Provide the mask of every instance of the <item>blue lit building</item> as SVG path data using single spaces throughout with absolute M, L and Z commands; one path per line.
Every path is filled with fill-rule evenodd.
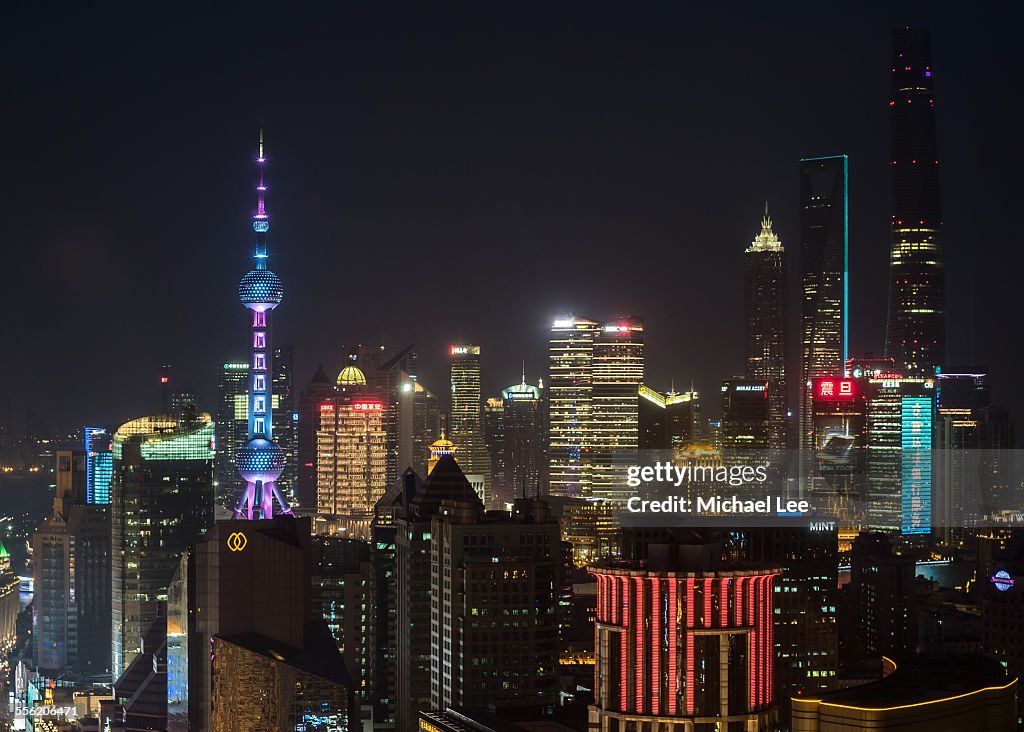
M 933 395 L 915 394 L 902 394 L 901 399 L 901 517 L 901 531 L 904 535 L 913 534 L 930 534 L 932 526 L 932 447 L 934 400 Z
M 90 504 L 110 504 L 110 486 L 113 474 L 112 438 L 108 430 L 104 428 L 94 427 L 84 427 L 84 438 L 86 458 L 86 501 Z

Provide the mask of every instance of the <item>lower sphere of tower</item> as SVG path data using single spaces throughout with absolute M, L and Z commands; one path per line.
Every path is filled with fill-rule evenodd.
M 285 456 L 283 450 L 276 444 L 261 438 L 254 438 L 240 448 L 235 457 L 235 464 L 242 478 L 248 482 L 260 481 L 265 482 L 272 482 L 277 480 L 283 472 L 285 465 Z

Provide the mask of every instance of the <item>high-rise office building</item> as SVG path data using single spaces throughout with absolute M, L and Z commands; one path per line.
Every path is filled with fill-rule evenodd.
M 848 592 L 849 603 L 843 614 L 847 633 L 847 660 L 851 662 L 867 658 L 876 658 L 882 655 L 896 657 L 913 652 L 916 645 L 916 629 L 910 606 L 916 569 L 913 556 L 896 554 L 890 536 L 878 533 L 861 533 L 854 541 L 851 553 L 851 571 Z
M 371 546 L 371 575 L 367 592 L 370 604 L 369 614 L 372 625 L 368 636 L 367 665 L 368 699 L 372 707 L 375 730 L 395 730 L 398 703 L 397 688 L 397 674 L 398 658 L 396 650 L 399 636 L 397 614 L 399 591 L 397 584 L 397 518 L 408 515 L 409 505 L 422 488 L 424 482 L 417 473 L 408 469 L 388 489 L 375 508 Z
M 848 216 L 848 161 L 845 155 L 800 160 L 801 230 L 801 270 L 802 274 L 801 311 L 799 434 L 800 463 L 799 478 L 802 492 L 809 490 L 814 439 L 812 379 L 824 377 L 842 377 L 847 354 Z
M 896 361 L 897 369 L 908 376 L 931 377 L 945 361 L 945 286 L 940 199 L 930 36 L 926 30 L 906 28 L 895 31 L 893 35 L 889 108 L 890 112 L 891 227 L 892 232 L 886 353 Z
M 182 416 L 166 415 L 139 418 L 126 423 L 116 430 L 113 443 L 114 477 L 111 487 L 112 547 L 112 671 L 116 679 L 140 650 L 143 635 L 161 613 L 161 604 L 166 601 L 167 589 L 183 551 L 201 537 L 213 521 L 213 474 L 215 427 L 209 414 L 192 415 L 187 412 Z
M 807 485 L 808 494 L 816 497 L 816 505 L 828 515 L 838 517 L 841 529 L 862 526 L 866 521 L 866 503 L 863 499 L 867 498 L 865 466 L 867 435 L 867 418 L 866 395 L 859 380 L 851 378 L 814 378 L 812 382 L 812 436 L 811 451 L 812 463 Z
M 84 445 L 86 464 L 86 502 L 92 504 L 109 504 L 110 498 L 110 486 L 113 470 L 112 439 L 108 429 L 99 427 L 84 427 Z
M 459 447 L 459 463 L 467 475 L 484 476 L 485 492 L 490 473 L 490 462 L 485 441 L 482 419 L 482 406 L 480 359 L 480 346 L 467 344 L 455 344 L 450 346 L 450 366 L 451 398 L 448 437 Z
M 592 365 L 591 447 L 592 497 L 622 502 L 632 493 L 617 471 L 621 470 L 621 463 L 633 463 L 639 443 L 639 388 L 644 378 L 644 334 L 643 319 L 636 317 L 626 317 L 603 324 L 594 341 Z
M 510 488 L 505 483 L 505 440 L 504 407 L 503 399 L 495 397 L 489 397 L 484 401 L 482 411 L 482 424 L 490 468 L 489 483 L 490 491 L 487 497 L 489 504 L 493 507 L 499 506 L 503 500 L 508 500 Z
M 386 487 L 386 436 L 383 423 L 384 403 L 377 395 L 369 393 L 365 375 L 357 366 L 347 366 L 338 374 L 335 397 L 321 403 L 319 410 L 320 425 L 317 434 L 317 512 L 333 521 L 352 538 L 367 539 L 374 506 L 383 494 Z
M 781 567 L 782 571 L 775 584 L 775 613 L 776 683 L 785 716 L 790 698 L 798 694 L 809 695 L 835 686 L 838 669 L 838 645 L 839 565 L 837 525 L 836 521 L 815 519 L 802 525 L 747 528 L 742 531 L 744 541 L 740 558 Z
M 504 471 L 503 480 L 507 492 L 505 497 L 543 492 L 547 473 L 544 405 L 543 391 L 541 387 L 527 384 L 524 377 L 520 383 L 510 386 L 502 391 L 504 440 Z
M 58 451 L 56 457 L 56 493 L 51 514 L 32 536 L 34 585 L 33 610 L 33 632 L 37 666 L 52 672 L 63 672 L 72 678 L 109 680 L 111 657 L 111 520 L 109 504 L 89 501 L 89 464 L 96 456 L 84 451 Z
M 359 703 L 367 703 L 370 699 L 369 671 L 371 646 L 369 636 L 373 629 L 373 619 L 369 589 L 372 583 L 371 542 L 339 536 L 314 536 L 312 580 L 314 587 L 314 601 L 319 603 L 321 614 L 342 654 L 346 667 L 353 682 L 353 690 Z
M 765 378 L 735 378 L 723 380 L 721 389 L 722 406 L 721 419 L 720 447 L 725 461 L 743 465 L 762 464 L 766 462 L 772 434 L 771 429 L 772 407 L 770 391 L 772 382 Z
M 397 512 L 395 519 L 396 533 L 397 708 L 396 723 L 397 732 L 416 732 L 419 711 L 430 707 L 432 694 L 431 625 L 436 601 L 431 589 L 432 561 L 431 529 L 433 518 L 442 511 L 442 502 L 455 502 L 472 505 L 482 510 L 482 502 L 453 457 L 448 455 L 441 458 L 424 482 Z
M 985 369 L 975 368 L 939 373 L 936 379 L 936 412 L 935 425 L 936 469 L 933 491 L 936 521 L 947 544 L 960 544 L 983 517 L 1020 504 L 1019 487 L 1012 482 L 1013 466 L 1014 429 L 1007 410 L 991 404 L 989 382 Z
M 271 359 L 271 377 L 273 385 L 271 399 L 274 442 L 281 448 L 285 458 L 285 469 L 275 484 L 290 506 L 294 500 L 297 488 L 297 403 L 294 387 L 294 359 L 293 348 L 289 343 L 273 347 Z
M 559 651 L 558 646 L 558 604 L 562 563 L 559 523 L 549 517 L 547 504 L 539 500 L 518 498 L 511 513 L 491 512 L 485 516 L 479 501 L 445 503 L 444 509 L 433 516 L 431 534 L 430 594 L 437 606 L 430 623 L 431 703 L 433 709 L 462 708 L 526 708 L 538 713 L 551 713 L 558 704 Z
M 590 567 L 597 580 L 597 625 L 594 703 L 590 708 L 590 728 L 604 732 L 624 729 L 627 723 L 656 725 L 676 723 L 691 728 L 768 729 L 777 716 L 774 653 L 774 586 L 780 570 L 763 566 L 722 561 L 723 545 L 715 543 L 681 543 L 666 530 L 664 538 L 627 536 L 623 552 L 628 559 Z
M 864 395 L 866 410 L 865 440 L 866 502 L 866 526 L 873 530 L 923 535 L 930 534 L 932 522 L 932 468 L 935 396 L 935 378 L 907 377 L 898 372 L 892 358 L 849 358 L 845 373 L 856 382 L 856 391 Z
M 240 360 L 223 363 L 218 379 L 218 406 L 215 423 L 216 427 L 215 490 L 215 500 L 220 505 L 233 507 L 233 502 L 237 500 L 239 480 L 234 461 L 235 453 L 248 439 L 248 389 L 249 363 Z
M 769 380 L 768 399 L 770 407 L 769 434 L 769 445 L 772 450 L 782 450 L 787 447 L 788 401 L 786 370 L 786 337 L 788 306 L 788 262 L 786 253 L 779 238 L 774 232 L 766 204 L 761 231 L 745 251 L 746 377 Z
M 592 482 L 590 455 L 592 439 L 592 399 L 594 342 L 599 330 L 598 322 L 570 316 L 554 320 L 552 325 L 549 343 L 548 402 L 548 423 L 549 493 L 556 496 L 590 497 Z
M 245 487 L 233 514 L 237 517 L 270 519 L 273 515 L 275 500 L 284 514 L 292 512 L 276 483 L 287 466 L 287 454 L 274 440 L 273 404 L 272 400 L 275 378 L 272 361 L 274 353 L 270 340 L 270 313 L 283 301 L 283 286 L 278 276 L 268 268 L 267 234 L 270 228 L 269 216 L 265 210 L 264 153 L 261 129 L 257 162 L 259 173 L 257 189 L 257 209 L 252 222 L 256 240 L 254 254 L 255 268 L 243 276 L 238 288 L 239 299 L 250 313 L 250 335 L 251 355 L 248 389 L 247 440 L 235 454 L 235 463 Z
M 687 392 L 679 393 L 673 389 L 665 393 L 658 392 L 645 385 L 640 385 L 639 390 L 640 401 L 639 414 L 640 427 L 639 448 L 644 449 L 665 449 L 680 450 L 705 440 L 704 429 L 701 417 L 700 394 L 693 390 Z

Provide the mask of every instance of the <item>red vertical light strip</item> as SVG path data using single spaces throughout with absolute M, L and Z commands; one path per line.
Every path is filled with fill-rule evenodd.
M 743 582 L 745 578 L 741 576 L 736 578 L 736 582 L 734 591 L 735 605 L 735 627 L 742 627 L 744 619 L 743 610 L 744 610 L 743 595 L 744 590 L 743 586 Z
M 755 691 L 755 700 L 758 707 L 762 706 L 763 652 L 762 621 L 761 613 L 762 609 L 762 581 L 763 577 L 759 576 L 754 579 L 754 615 L 756 630 L 756 660 L 757 664 L 754 687 Z
M 749 642 L 748 655 L 748 699 L 750 710 L 755 710 L 757 703 L 756 695 L 757 669 L 757 629 L 754 623 L 754 612 L 756 577 L 748 578 L 747 615 L 746 624 L 752 627 L 748 636 Z
M 728 602 L 730 578 L 721 578 L 719 581 L 719 591 L 718 596 L 720 607 L 720 627 L 724 628 L 728 627 Z
M 768 672 L 769 703 L 774 703 L 776 696 L 774 682 L 774 665 L 775 661 L 774 650 L 774 579 L 776 575 L 771 575 L 768 584 L 768 594 L 767 611 L 768 615 L 767 628 L 768 646 L 771 650 L 770 662 Z
M 695 682 L 695 637 L 693 633 L 695 622 L 695 600 L 694 593 L 696 580 L 686 579 L 686 626 L 685 630 L 686 644 L 686 657 L 685 661 L 686 677 L 686 685 L 685 696 L 687 713 L 693 713 L 695 702 L 694 686 Z
M 650 713 L 654 715 L 661 715 L 660 695 L 662 683 L 660 663 L 662 651 L 661 624 L 661 604 L 660 579 L 656 577 L 651 577 L 651 615 L 652 621 L 651 636 L 651 684 L 652 696 Z
M 772 574 L 765 574 L 764 603 L 764 616 L 765 620 L 764 629 L 765 665 L 764 704 L 770 704 L 775 693 L 775 688 L 772 684 L 772 674 L 775 669 L 775 638 L 772 632 L 772 626 L 775 620 L 772 616 L 771 610 L 772 604 Z
M 712 593 L 713 578 L 705 578 L 704 583 L 704 613 L 703 624 L 705 628 L 711 628 L 713 624 Z
M 755 620 L 756 604 L 755 606 L 756 577 L 750 577 L 748 583 L 747 624 L 751 626 L 755 626 Z
M 618 595 L 619 587 L 618 577 L 613 575 L 610 579 L 612 583 L 612 591 L 611 595 L 612 599 L 611 612 L 611 622 L 617 626 L 619 623 L 619 611 L 620 603 Z
M 676 577 L 669 577 L 668 582 L 668 616 L 667 620 L 668 642 L 668 712 L 671 716 L 677 713 L 678 673 L 677 658 L 678 650 L 677 643 L 679 628 L 677 612 L 677 581 Z
M 635 680 L 635 711 L 642 714 L 644 710 L 643 688 L 644 664 L 645 637 L 643 617 L 643 577 L 634 577 L 634 611 L 636 626 L 634 636 L 636 661 L 634 670 Z
M 628 682 L 627 678 L 628 660 L 628 635 L 627 631 L 624 627 L 620 632 L 620 712 L 627 712 L 627 690 Z
M 625 610 L 628 606 L 628 585 L 627 578 L 622 576 L 615 576 L 620 600 L 619 613 L 622 628 L 621 635 L 621 686 L 620 697 L 621 711 L 626 712 L 627 708 L 628 666 L 629 668 L 628 653 L 629 627 L 629 618 Z

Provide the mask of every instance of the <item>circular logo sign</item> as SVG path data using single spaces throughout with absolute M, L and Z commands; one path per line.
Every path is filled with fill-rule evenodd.
M 1004 592 L 1012 588 L 1015 584 L 1015 580 L 1005 570 L 999 570 L 989 579 L 998 591 Z

